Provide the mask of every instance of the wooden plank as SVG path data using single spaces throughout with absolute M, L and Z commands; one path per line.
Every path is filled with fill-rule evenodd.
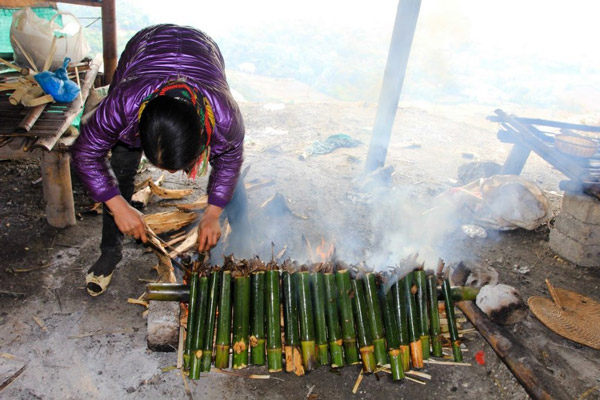
M 592 132 L 600 132 L 600 127 L 596 126 L 583 125 L 550 120 L 531 118 L 516 117 L 515 119 L 519 122 L 523 124 L 532 125 L 538 125 L 559 128 L 573 129 L 576 130 Z M 503 118 L 498 116 L 488 116 L 487 119 L 493 122 L 504 122 Z
M 71 178 L 68 153 L 43 151 L 42 156 L 42 178 L 44 197 L 46 201 L 46 208 L 47 220 L 50 225 L 55 227 L 62 228 L 76 224 L 74 202 L 72 192 Z

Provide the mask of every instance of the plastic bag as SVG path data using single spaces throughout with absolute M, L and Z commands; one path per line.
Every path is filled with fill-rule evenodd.
M 35 75 L 35 79 L 45 93 L 52 95 L 55 101 L 67 103 L 72 101 L 76 98 L 80 91 L 80 89 L 76 83 L 69 79 L 66 68 L 70 62 L 70 58 L 66 58 L 63 63 L 62 67 L 57 69 L 53 72 L 47 71 L 41 72 Z
M 69 58 L 75 62 L 79 62 L 87 56 L 90 50 L 88 43 L 84 36 L 83 29 L 78 19 L 71 13 L 59 11 L 49 21 L 39 17 L 28 7 L 13 14 L 10 30 L 11 42 L 14 52 L 14 57 L 16 64 L 32 67 L 24 53 L 30 57 L 38 70 L 42 70 L 51 50 L 53 38 L 56 37 L 56 49 L 49 69 L 53 70 L 61 67 L 64 59 Z M 63 28 L 55 21 L 58 16 L 62 16 Z

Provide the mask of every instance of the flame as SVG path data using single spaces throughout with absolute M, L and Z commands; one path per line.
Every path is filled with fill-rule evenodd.
M 334 254 L 335 250 L 335 246 L 333 241 L 328 242 L 322 237 L 320 245 L 316 248 L 315 253 L 316 258 L 318 262 L 325 262 L 331 259 Z

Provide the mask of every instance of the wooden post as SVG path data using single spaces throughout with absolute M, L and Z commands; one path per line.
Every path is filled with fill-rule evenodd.
M 47 221 L 52 226 L 62 228 L 76 224 L 70 171 L 69 154 L 64 152 L 53 152 L 43 151 L 41 161 L 43 190 L 46 206 Z
M 524 166 L 525 165 L 530 153 L 530 149 L 523 145 L 519 143 L 514 143 L 510 152 L 504 164 L 500 173 L 504 175 L 509 174 L 516 175 L 520 175 Z
M 393 125 L 401 92 L 409 55 L 420 9 L 421 0 L 399 0 L 396 17 L 381 90 L 376 117 L 365 167 L 365 173 L 369 173 L 384 166 Z
M 104 83 L 109 84 L 111 83 L 117 64 L 117 43 L 116 20 L 116 13 L 115 0 L 102 0 L 102 29 L 103 47 L 104 69 Z

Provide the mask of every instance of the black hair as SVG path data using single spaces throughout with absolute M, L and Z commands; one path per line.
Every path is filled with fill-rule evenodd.
M 160 168 L 173 171 L 189 168 L 200 155 L 203 150 L 207 140 L 207 134 L 201 122 L 195 106 L 189 101 L 163 95 L 150 100 L 142 112 L 139 123 L 139 132 L 143 151 L 150 162 Z

